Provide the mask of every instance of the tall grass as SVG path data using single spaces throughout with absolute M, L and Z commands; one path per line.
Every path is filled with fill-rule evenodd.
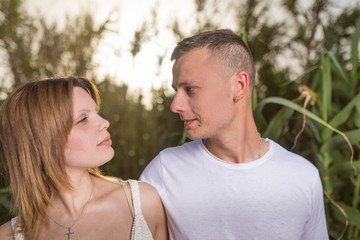
M 360 142 L 360 116 L 359 53 L 360 19 L 356 24 L 356 29 L 352 37 L 351 56 L 347 61 L 341 60 L 330 51 L 320 53 L 319 62 L 305 73 L 309 78 L 308 84 L 299 86 L 299 97 L 292 100 L 276 97 L 269 97 L 259 102 L 256 106 L 254 113 L 257 124 L 263 133 L 263 137 L 268 137 L 278 141 L 293 142 L 293 148 L 298 149 L 298 153 L 309 158 L 319 169 L 324 189 L 326 213 L 329 233 L 332 239 L 360 239 L 360 213 L 359 208 L 360 196 L 360 162 L 359 158 Z M 275 104 L 281 107 L 273 116 L 269 122 L 263 117 L 263 109 L 268 104 Z M 298 147 L 299 141 L 303 140 L 304 147 Z

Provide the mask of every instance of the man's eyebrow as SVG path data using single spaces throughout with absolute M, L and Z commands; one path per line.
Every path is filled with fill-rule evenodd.
M 187 80 L 181 82 L 177 84 L 176 83 L 176 87 L 173 83 L 172 86 L 175 90 L 179 87 L 190 85 L 194 84 L 191 82 L 193 81 Z

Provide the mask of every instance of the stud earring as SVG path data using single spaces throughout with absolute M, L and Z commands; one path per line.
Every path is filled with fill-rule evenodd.
M 233 100 L 235 103 L 238 102 L 239 99 L 236 97 L 234 97 Z

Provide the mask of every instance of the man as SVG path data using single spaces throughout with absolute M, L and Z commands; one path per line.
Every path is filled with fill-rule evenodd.
M 327 232 L 321 182 L 317 169 L 307 160 L 286 150 L 270 139 L 263 139 L 257 131 L 252 112 L 251 96 L 254 88 L 255 72 L 252 54 L 240 37 L 229 30 L 217 30 L 201 33 L 181 41 L 174 50 L 171 57 L 175 62 L 173 68 L 173 88 L 177 91 L 170 109 L 179 115 L 187 130 L 187 137 L 193 141 L 180 146 L 163 150 L 144 170 L 141 179 L 151 184 L 158 190 L 166 209 L 169 227 L 172 239 L 243 239 L 290 240 L 305 239 L 318 240 L 329 239 Z

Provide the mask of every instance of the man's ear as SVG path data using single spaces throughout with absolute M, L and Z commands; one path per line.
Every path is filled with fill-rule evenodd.
M 232 80 L 234 85 L 233 84 L 234 88 L 234 97 L 233 97 L 236 102 L 240 99 L 242 99 L 246 94 L 249 88 L 250 81 L 248 73 L 244 71 L 241 71 L 235 74 L 234 75 Z

